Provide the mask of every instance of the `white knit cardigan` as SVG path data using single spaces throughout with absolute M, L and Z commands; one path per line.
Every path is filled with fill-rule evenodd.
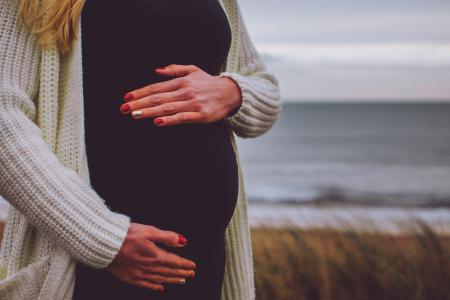
M 0 299 L 71 299 L 75 280 L 74 268 L 77 261 L 96 268 L 105 268 L 113 259 L 119 250 L 128 230 L 130 217 L 113 212 L 105 205 L 104 201 L 90 186 L 84 140 L 83 97 L 82 89 L 81 38 L 79 38 L 73 51 L 67 56 L 60 56 L 55 46 L 47 50 L 39 47 L 34 36 L 24 28 L 18 13 L 18 0 L 0 0 L 0 195 L 11 204 L 0 252 Z M 269 73 L 251 41 L 244 23 L 236 0 L 220 0 L 228 17 L 232 31 L 232 43 L 229 55 L 220 75 L 234 79 L 241 89 L 243 102 L 237 113 L 226 119 L 234 150 L 238 154 L 234 134 L 245 138 L 260 136 L 271 128 L 280 113 L 279 90 L 277 79 Z M 237 206 L 226 233 L 226 269 L 221 299 L 232 300 L 251 300 L 255 298 L 251 241 L 247 217 L 247 203 L 238 155 L 239 187 Z

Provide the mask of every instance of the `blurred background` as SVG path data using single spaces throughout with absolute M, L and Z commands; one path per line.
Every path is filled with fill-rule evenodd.
M 339 0 L 239 0 L 241 11 L 255 46 L 263 57 L 267 67 L 279 79 L 283 104 L 280 118 L 270 132 L 256 139 L 238 139 L 246 190 L 250 202 L 249 213 L 256 257 L 258 298 L 267 299 L 450 299 L 450 262 L 448 234 L 450 230 L 450 1 L 446 0 Z
M 281 4 L 272 0 L 241 0 L 241 9 L 255 46 L 263 56 L 268 69 L 279 78 L 283 105 L 280 119 L 266 135 L 256 139 L 239 140 L 245 175 L 247 193 L 252 204 L 265 203 L 290 203 L 339 202 L 398 207 L 448 207 L 450 203 L 450 1 L 437 0 L 381 1 L 284 0 Z M 428 217 L 443 216 L 450 222 L 449 210 L 436 210 L 434 215 L 427 209 Z

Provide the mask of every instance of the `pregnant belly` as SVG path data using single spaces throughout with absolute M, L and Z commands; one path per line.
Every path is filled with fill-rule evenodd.
M 173 230 L 185 235 L 191 240 L 207 237 L 213 239 L 223 233 L 231 218 L 235 208 L 238 190 L 238 178 L 236 157 L 229 138 L 225 123 L 221 121 L 210 124 L 192 124 L 168 127 L 150 127 L 149 123 L 135 122 L 137 128 L 132 128 L 133 134 L 128 133 L 112 152 L 119 153 L 123 159 L 117 159 L 116 168 L 107 167 L 110 155 L 104 153 L 102 158 L 98 158 L 91 171 L 91 179 L 95 188 L 100 191 L 109 206 L 113 209 L 129 215 L 134 222 L 153 225 L 162 229 Z

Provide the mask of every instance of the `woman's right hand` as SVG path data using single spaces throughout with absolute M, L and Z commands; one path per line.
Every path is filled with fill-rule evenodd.
M 107 270 L 123 281 L 143 288 L 147 288 L 156 291 L 164 291 L 163 283 L 176 284 L 181 284 L 185 283 L 186 279 L 195 275 L 194 270 L 196 266 L 194 262 L 167 251 L 159 247 L 156 243 L 160 243 L 169 247 L 181 247 L 185 245 L 187 241 L 184 237 L 174 232 L 170 231 L 161 230 L 153 226 L 149 226 L 136 223 L 131 223 L 125 240 L 119 252 L 113 261 L 106 269 Z

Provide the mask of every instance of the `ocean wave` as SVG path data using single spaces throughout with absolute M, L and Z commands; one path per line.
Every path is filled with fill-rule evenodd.
M 261 203 L 288 204 L 314 204 L 321 205 L 348 204 L 385 207 L 427 207 L 431 208 L 444 207 L 450 207 L 450 195 L 447 196 L 431 194 L 410 194 L 402 192 L 397 194 L 375 193 L 364 192 L 346 189 L 338 187 L 329 187 L 331 188 L 313 189 L 306 190 L 302 193 L 298 193 L 295 195 L 288 195 L 288 193 L 270 193 L 249 195 L 249 201 L 256 204 Z

